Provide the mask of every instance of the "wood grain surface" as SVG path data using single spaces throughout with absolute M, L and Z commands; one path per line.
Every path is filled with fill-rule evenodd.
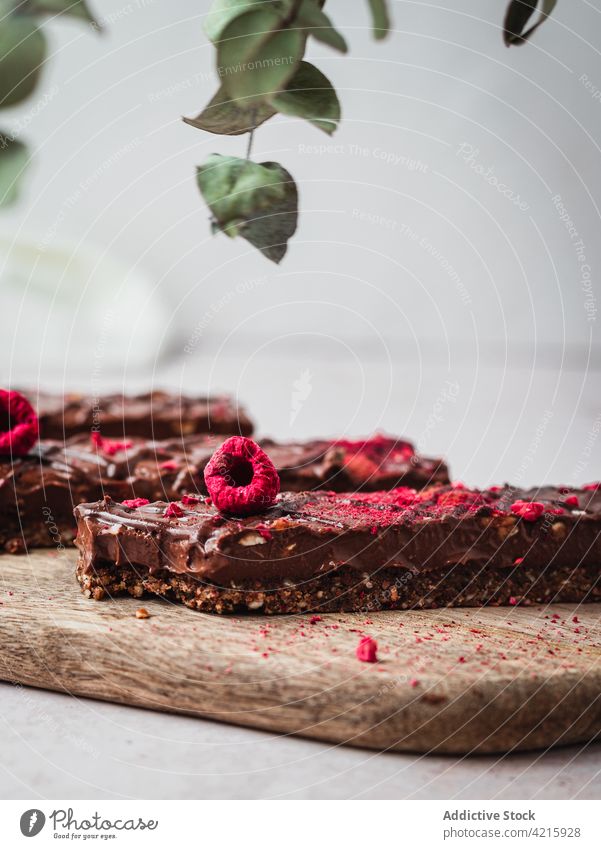
M 272 731 L 379 749 L 458 753 L 511 751 L 593 740 L 601 731 L 601 605 L 453 610 L 324 615 L 312 623 L 310 615 L 279 617 L 220 617 L 201 614 L 164 601 L 123 597 L 96 603 L 83 597 L 74 578 L 75 552 L 38 551 L 24 557 L 0 556 L 0 677 L 12 682 L 158 710 L 183 713 Z M 380 662 L 369 664 L 357 661 L 354 650 L 363 633 L 378 640 Z M 135 611 L 146 607 L 151 617 L 137 620 Z

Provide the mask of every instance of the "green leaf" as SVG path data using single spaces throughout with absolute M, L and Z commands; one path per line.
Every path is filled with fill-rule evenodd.
M 194 118 L 183 118 L 184 122 L 199 129 L 218 134 L 229 135 L 237 135 L 248 132 L 266 121 L 276 113 L 276 108 L 267 103 L 259 102 L 247 103 L 243 101 L 232 100 L 222 86 L 202 112 Z
M 32 93 L 37 83 L 46 55 L 46 38 L 32 18 L 19 14 L 9 14 L 0 19 L 0 107 L 10 106 L 20 102 Z
M 228 236 L 240 235 L 274 262 L 280 262 L 286 252 L 288 240 L 296 230 L 298 202 L 296 185 L 290 174 L 277 163 L 268 162 L 259 164 L 244 159 L 212 154 L 204 165 L 197 169 L 197 179 L 200 190 L 214 217 L 213 230 L 217 227 Z
M 100 29 L 87 5 L 86 0 L 29 0 L 28 6 L 27 10 L 34 14 L 53 15 L 51 16 L 61 15 L 70 16 L 86 22 L 94 24 L 97 29 Z
M 24 144 L 10 137 L 0 134 L 0 207 L 5 206 L 15 201 L 18 195 L 19 181 L 28 161 L 28 154 Z
M 241 15 L 227 26 L 218 45 L 218 70 L 225 92 L 232 98 L 250 101 L 260 101 L 267 95 L 283 89 L 298 67 L 304 51 L 305 41 L 304 31 L 297 29 L 280 29 L 282 22 L 281 16 L 272 10 L 264 9 Z
M 336 129 L 341 116 L 341 110 L 339 101 L 335 91 L 326 76 L 310 63 L 303 61 L 295 75 L 289 82 L 285 91 L 270 98 L 270 102 L 280 113 L 304 118 L 331 135 Z
M 214 43 L 218 42 L 227 26 L 234 20 L 241 15 L 252 10 L 256 6 L 267 6 L 272 4 L 263 0 L 215 0 L 212 5 L 204 21 L 204 30 L 210 40 Z
M 552 12 L 556 4 L 556 0 L 542 0 L 540 16 L 536 23 L 526 30 L 526 26 L 537 8 L 537 0 L 512 0 L 506 11 L 503 36 L 505 45 L 508 46 L 524 44 Z
M 308 34 L 320 41 L 345 54 L 348 50 L 346 42 L 342 35 L 334 28 L 330 19 L 321 9 L 316 0 L 303 0 L 296 18 L 297 24 L 308 30 Z
M 369 4 L 371 11 L 374 37 L 379 40 L 383 39 L 387 34 L 390 28 L 390 20 L 386 0 L 369 0 Z

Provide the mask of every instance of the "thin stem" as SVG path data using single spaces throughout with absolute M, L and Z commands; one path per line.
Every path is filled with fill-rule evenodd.
M 249 160 L 251 154 L 254 136 L 255 130 L 255 126 L 250 130 L 249 134 L 246 153 L 246 159 Z
M 250 129 L 248 141 L 247 146 L 246 159 L 249 160 L 251 154 L 254 137 L 254 135 L 256 128 L 257 108 L 255 107 L 251 110 L 250 123 L 251 129 Z

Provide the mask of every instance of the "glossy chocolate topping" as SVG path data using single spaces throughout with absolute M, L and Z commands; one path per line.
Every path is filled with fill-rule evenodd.
M 279 443 L 267 439 L 259 442 L 278 470 L 282 491 L 306 491 L 319 488 L 341 492 L 360 490 L 374 491 L 388 489 L 402 485 L 419 488 L 436 483 L 449 483 L 448 468 L 442 459 L 425 457 L 416 453 L 413 445 L 404 439 L 378 434 L 370 438 L 361 440 L 315 440 L 307 442 Z
M 89 433 L 93 427 L 98 430 L 106 437 L 140 436 L 155 440 L 201 433 L 209 433 L 250 435 L 253 430 L 253 424 L 243 409 L 229 396 L 201 397 L 190 397 L 163 391 L 154 391 L 149 393 L 133 396 L 119 394 L 105 395 L 97 398 L 75 393 L 63 395 L 31 392 L 26 393 L 37 411 L 40 425 L 40 434 L 43 439 L 63 439 L 81 433 Z
M 550 487 L 522 491 L 508 486 L 481 491 L 442 485 L 419 492 L 404 487 L 392 491 L 350 495 L 328 492 L 280 493 L 276 505 L 260 515 L 240 519 L 223 517 L 204 497 L 197 503 L 179 503 L 181 516 L 165 516 L 168 504 L 156 503 L 133 509 L 110 501 L 79 505 L 75 510 L 78 526 L 78 545 L 85 570 L 103 564 L 135 564 L 153 573 L 168 572 L 191 575 L 223 587 L 236 586 L 258 578 L 271 588 L 291 580 L 297 582 L 346 566 L 373 574 L 381 568 L 396 568 L 410 573 L 459 568 L 464 564 L 513 569 L 525 564 L 541 572 L 558 566 L 601 565 L 601 496 L 599 488 L 572 490 Z M 523 502 L 536 505 L 536 520 L 528 520 L 515 513 Z
M 107 494 L 117 501 L 139 497 L 152 501 L 177 499 L 186 493 L 206 494 L 203 471 L 211 456 L 224 440 L 222 435 L 193 435 L 185 438 L 151 441 L 138 437 L 118 440 L 82 433 L 65 441 L 43 440 L 25 457 L 16 458 L 0 457 L 0 546 L 19 551 L 25 545 L 52 545 L 57 533 L 48 535 L 47 528 L 52 523 L 68 541 L 73 524 L 72 510 L 74 505 L 99 499 Z M 281 480 L 281 488 L 291 491 L 325 488 L 341 491 L 385 489 L 402 483 L 420 488 L 434 482 L 448 480 L 447 468 L 442 461 L 417 456 L 409 443 L 389 437 L 378 436 L 368 440 L 335 443 L 330 440 L 281 444 L 266 439 L 261 443 L 276 466 Z

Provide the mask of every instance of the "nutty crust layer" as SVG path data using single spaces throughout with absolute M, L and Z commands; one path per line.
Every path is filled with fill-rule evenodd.
M 126 593 L 138 599 L 148 593 L 179 602 L 198 611 L 221 614 L 245 612 L 271 615 L 313 612 L 363 612 L 367 614 L 385 610 L 430 609 L 445 607 L 478 607 L 486 605 L 545 604 L 563 602 L 583 603 L 601 600 L 600 568 L 591 566 L 567 567 L 549 570 L 543 574 L 531 569 L 479 569 L 472 567 L 448 572 L 414 573 L 409 570 L 385 569 L 371 575 L 344 568 L 302 583 L 269 590 L 262 588 L 260 582 L 234 589 L 223 588 L 191 576 L 168 573 L 150 574 L 145 567 L 132 564 L 116 567 L 111 564 L 98 564 L 91 573 L 80 559 L 77 568 L 77 578 L 85 595 L 96 600 Z

